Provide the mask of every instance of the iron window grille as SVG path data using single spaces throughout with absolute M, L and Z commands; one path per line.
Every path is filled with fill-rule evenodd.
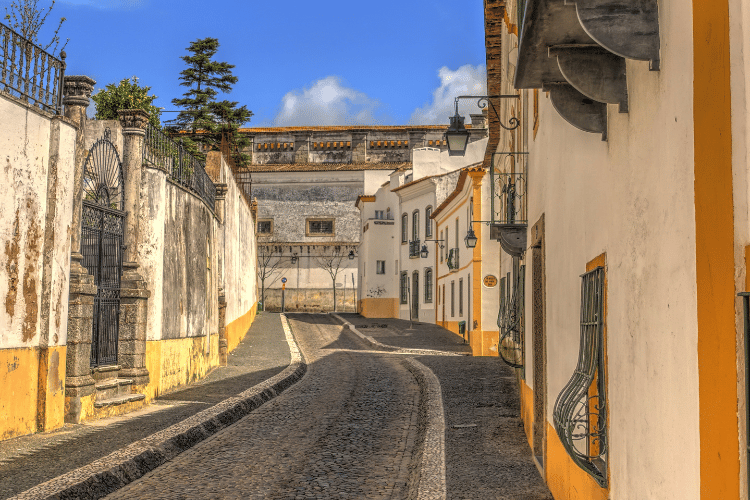
M 580 337 L 580 347 L 578 361 L 574 374 L 558 396 L 553 410 L 553 420 L 556 431 L 565 449 L 576 464 L 595 479 L 601 487 L 607 487 L 607 460 L 608 452 L 607 429 L 607 405 L 603 337 L 604 267 L 599 267 L 582 275 Z
M 459 248 L 453 248 L 448 251 L 447 266 L 450 271 L 457 271 L 459 268 Z
M 459 316 L 462 317 L 463 315 L 463 278 L 459 279 Z
M 424 303 L 432 303 L 433 299 L 432 271 L 432 268 L 426 268 L 424 274 Z
M 408 304 L 408 276 L 407 272 L 402 272 L 400 279 L 400 300 L 401 304 Z
M 500 307 L 497 322 L 500 332 L 498 347 L 499 356 L 508 365 L 515 368 L 523 368 L 524 354 L 523 321 L 524 303 L 525 266 L 521 265 L 518 257 L 513 257 L 513 276 L 510 272 L 504 277 L 500 279 Z
M 0 64 L 0 90 L 8 94 L 49 113 L 62 114 L 62 101 L 66 53 L 62 51 L 59 59 L 50 54 L 6 25 L 0 23 L 0 52 L 2 60 Z
M 431 216 L 433 210 L 431 206 L 430 206 L 425 209 L 425 235 L 426 239 L 432 237 L 432 223 Z
M 334 221 L 331 219 L 314 219 L 307 221 L 307 231 L 308 235 L 334 235 Z
M 257 224 L 258 224 L 258 228 L 257 233 L 260 234 L 271 234 L 273 231 L 273 222 L 270 220 L 259 220 Z
M 375 219 L 384 219 L 384 211 L 382 210 L 375 210 Z
M 376 274 L 385 274 L 385 261 L 381 261 L 380 260 L 376 261 Z
M 402 217 L 401 238 L 402 243 L 407 243 L 408 241 L 408 215 L 403 213 Z
M 420 249 L 421 249 L 420 245 L 421 241 L 417 239 L 417 240 L 409 242 L 409 257 L 412 258 L 419 258 L 420 256 Z

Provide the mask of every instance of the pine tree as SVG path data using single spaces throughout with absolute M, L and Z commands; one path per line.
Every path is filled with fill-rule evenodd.
M 239 127 L 248 121 L 253 114 L 244 106 L 238 107 L 239 102 L 229 101 L 215 101 L 219 92 L 230 94 L 233 85 L 237 83 L 238 78 L 232 75 L 232 69 L 236 66 L 223 62 L 217 62 L 212 59 L 220 46 L 216 38 L 206 38 L 193 41 L 187 49 L 191 54 L 180 58 L 189 66 L 180 73 L 180 85 L 190 88 L 181 99 L 173 99 L 172 104 L 185 109 L 174 119 L 169 122 L 170 131 L 187 133 L 192 140 L 203 145 L 204 149 L 215 150 L 220 148 L 223 135 L 230 144 L 236 162 L 242 163 L 244 159 L 241 150 L 248 141 L 237 134 Z

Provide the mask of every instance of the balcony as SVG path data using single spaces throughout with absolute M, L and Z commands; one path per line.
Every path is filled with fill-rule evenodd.
M 527 229 L 528 225 L 527 212 L 527 178 L 525 166 L 525 153 L 498 153 L 493 156 L 493 167 L 490 173 L 492 189 L 491 209 L 492 215 L 490 235 L 492 239 L 499 241 L 504 251 L 514 257 L 522 257 L 527 245 Z
M 412 259 L 419 258 L 420 256 L 420 251 L 421 247 L 420 244 L 420 240 L 409 241 L 409 258 Z
M 458 271 L 459 267 L 459 248 L 453 248 L 449 250 L 447 260 L 447 264 L 449 271 L 453 272 Z

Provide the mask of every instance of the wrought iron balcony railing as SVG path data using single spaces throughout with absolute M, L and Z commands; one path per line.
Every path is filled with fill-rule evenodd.
M 420 244 L 420 240 L 409 241 L 409 257 L 413 259 L 414 258 L 419 258 L 420 256 L 420 251 L 421 247 Z
M 448 251 L 447 266 L 450 271 L 457 271 L 459 268 L 459 248 L 453 248 Z
M 526 153 L 494 153 L 493 158 L 493 166 L 490 172 L 492 189 L 491 208 L 492 217 L 491 226 L 491 237 L 500 241 L 502 248 L 509 254 L 515 257 L 521 257 L 526 249 L 526 231 L 528 223 L 527 210 L 527 176 L 525 166 Z
M 146 133 L 146 139 L 143 151 L 143 162 L 166 171 L 172 180 L 194 192 L 204 200 L 212 211 L 215 206 L 216 186 L 206 172 L 204 164 L 184 149 L 182 142 L 177 142 L 156 128 L 149 124 Z
M 55 114 L 62 114 L 62 92 L 65 68 L 65 51 L 61 52 L 59 59 L 50 54 L 6 25 L 0 23 L 0 90 L 35 106 L 45 111 Z

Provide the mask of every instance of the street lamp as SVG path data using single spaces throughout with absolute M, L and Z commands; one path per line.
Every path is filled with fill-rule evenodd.
M 460 116 L 458 112 L 458 97 L 455 100 L 455 115 L 450 118 L 450 124 L 445 135 L 448 147 L 449 156 L 459 155 L 464 156 L 467 145 L 469 136 L 469 132 L 464 126 L 464 117 Z
M 291 258 L 291 262 L 292 264 L 296 263 L 298 259 L 297 254 L 294 254 Z
M 424 246 L 423 244 L 420 254 L 422 258 L 427 258 L 428 256 L 428 250 L 425 244 Z
M 354 260 L 355 256 L 353 249 L 352 251 L 351 249 L 348 255 L 348 259 L 350 260 Z
M 465 238 L 466 247 L 469 248 L 475 248 L 478 240 L 474 232 L 473 231 L 473 227 L 470 226 L 468 230 L 467 234 Z

